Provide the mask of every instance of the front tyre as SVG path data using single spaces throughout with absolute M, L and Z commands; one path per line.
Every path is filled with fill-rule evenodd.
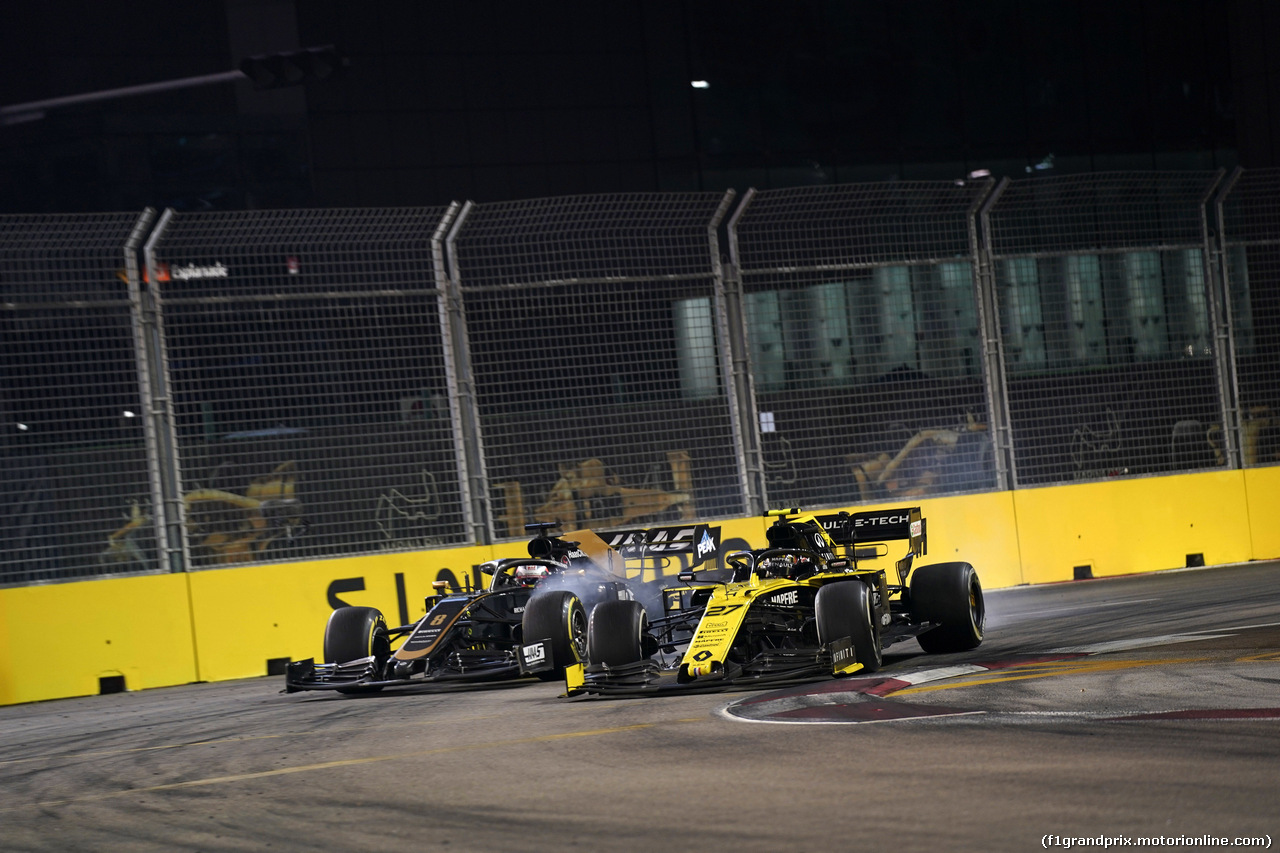
M 582 601 L 573 593 L 562 589 L 533 595 L 527 604 L 522 619 L 522 635 L 527 643 L 550 638 L 551 642 L 553 669 L 537 673 L 538 678 L 547 682 L 563 678 L 564 668 L 584 660 L 586 656 L 587 634 L 587 617 Z
M 950 653 L 970 650 L 980 646 L 984 635 L 985 607 L 982 589 L 978 576 L 971 564 L 964 562 L 954 562 L 919 567 L 913 572 L 910 582 L 912 620 L 918 622 L 928 621 L 939 625 L 916 637 L 925 653 Z
M 588 635 L 588 659 L 594 664 L 603 664 L 607 666 L 619 666 L 639 662 L 645 658 L 644 641 L 648 631 L 648 620 L 646 611 L 641 603 L 633 600 L 616 600 L 599 603 L 591 614 Z
M 851 640 L 857 662 L 863 665 L 861 672 L 872 673 L 880 669 L 882 662 L 882 650 L 879 633 L 873 614 L 873 600 L 870 588 L 859 580 L 848 580 L 827 584 L 819 589 L 815 598 L 815 618 L 819 640 L 825 646 L 846 636 Z
M 326 626 L 324 638 L 324 659 L 326 663 L 343 663 L 367 657 L 386 659 L 390 652 L 389 633 L 384 617 L 376 608 L 347 606 L 336 609 L 331 613 Z
M 375 658 L 378 674 L 383 668 L 390 655 L 390 645 L 389 632 L 383 615 L 376 608 L 347 606 L 336 609 L 331 614 L 326 625 L 323 647 L 325 663 L 343 663 L 370 657 Z M 381 688 L 352 686 L 337 689 L 343 693 L 375 692 Z

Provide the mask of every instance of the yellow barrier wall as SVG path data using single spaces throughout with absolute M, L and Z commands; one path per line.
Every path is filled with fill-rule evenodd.
M 0 590 L 0 705 L 49 699 L 99 694 L 101 677 L 123 676 L 128 690 L 189 683 L 197 680 L 187 575 L 171 574 L 97 580 Z
M 482 561 L 521 553 L 522 542 L 499 545 L 212 570 L 187 574 L 120 578 L 0 590 L 0 705 L 97 693 L 101 676 L 123 674 L 128 690 L 263 675 L 272 659 L 320 657 L 325 622 L 334 601 L 379 607 L 391 622 L 417 620 L 433 581 L 443 576 L 461 584 Z M 1075 566 L 1089 565 L 1095 577 L 1182 567 L 1189 554 L 1202 554 L 1207 565 L 1280 557 L 1280 467 L 1101 482 L 998 493 L 895 501 L 882 506 L 921 505 L 929 528 L 927 563 L 963 560 L 975 565 L 986 589 L 1073 579 Z M 724 548 L 760 547 L 767 522 L 759 518 L 720 520 Z
M 1025 582 L 1019 559 L 1019 533 L 1014 510 L 1013 492 L 997 493 L 902 501 L 885 506 L 920 505 L 927 525 L 927 556 L 917 561 L 917 565 L 957 561 L 969 562 L 974 566 L 985 590 L 1018 585 Z M 858 507 L 855 511 L 864 511 L 867 507 Z
M 469 576 L 476 583 L 472 566 L 493 558 L 494 548 L 485 546 L 429 552 L 401 553 L 205 571 L 191 573 L 193 612 L 200 680 L 212 681 L 265 675 L 269 659 L 322 657 L 323 631 L 333 603 L 377 607 L 393 627 L 404 615 L 408 624 L 425 615 L 424 598 L 433 592 L 431 584 L 439 577 L 461 586 Z M 508 545 L 503 551 L 517 554 Z
M 1021 563 L 1026 583 L 1072 580 L 1074 566 L 1090 566 L 1094 577 L 1186 567 L 1189 555 L 1201 554 L 1205 565 L 1239 562 L 1254 558 L 1242 471 L 1230 471 L 1123 480 L 1012 491 L 1020 538 Z
M 474 568 L 484 561 L 523 553 L 523 542 L 431 552 L 401 553 L 197 572 L 190 575 L 200 680 L 212 681 L 265 675 L 270 659 L 321 657 L 324 625 L 335 602 L 378 607 L 390 622 L 413 622 L 425 614 L 423 600 L 438 578 L 454 583 L 485 581 Z M 965 560 L 977 566 L 985 584 L 991 588 L 1021 583 L 1010 492 L 895 503 L 891 506 L 921 505 L 928 522 L 930 551 L 925 563 Z M 768 521 L 760 518 L 720 520 L 722 550 L 760 547 Z
M 1280 558 L 1280 466 L 1256 469 L 1248 469 L 1243 472 L 1252 540 L 1252 559 Z

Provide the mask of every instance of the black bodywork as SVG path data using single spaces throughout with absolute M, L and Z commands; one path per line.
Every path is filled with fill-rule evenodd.
M 379 612 L 362 607 L 371 641 L 355 655 L 331 654 L 330 635 L 337 621 L 362 615 L 335 611 L 326 630 L 326 662 L 305 659 L 288 664 L 285 691 L 334 690 L 346 693 L 372 692 L 384 687 L 426 683 L 495 681 L 534 675 L 542 679 L 558 678 L 566 665 L 577 663 L 585 656 L 586 623 L 590 613 L 601 601 L 631 600 L 645 585 L 625 578 L 627 542 L 684 537 L 682 541 L 667 544 L 674 552 L 692 547 L 689 528 L 658 528 L 608 534 L 608 541 L 595 540 L 606 553 L 587 554 L 579 542 L 553 535 L 557 524 L 535 523 L 526 528 L 537 533 L 526 546 L 530 556 L 495 560 L 480 567 L 491 578 L 487 588 L 433 595 L 425 600 L 426 615 L 414 623 L 387 629 Z M 521 669 L 521 651 L 527 639 L 555 639 L 540 651 L 545 656 L 534 669 Z M 534 584 L 521 574 L 543 574 Z
M 485 563 L 480 570 L 491 578 L 487 588 L 432 595 L 425 599 L 426 614 L 413 624 L 386 629 L 385 647 L 373 642 L 368 655 L 349 660 L 329 660 L 322 664 L 309 659 L 289 663 L 286 674 L 287 692 L 306 690 L 373 691 L 384 687 L 422 683 L 502 680 L 522 677 L 517 651 L 524 638 L 525 615 L 532 599 L 563 590 L 579 599 L 585 612 L 602 600 L 632 597 L 626 581 L 602 569 L 579 549 L 579 543 L 551 535 L 557 525 L 541 523 L 527 526 L 538 533 L 528 544 L 529 558 L 508 558 Z M 517 571 L 542 570 L 546 575 L 531 586 L 516 577 Z M 565 631 L 573 631 L 573 625 L 563 625 Z M 585 635 L 585 613 L 582 628 Z

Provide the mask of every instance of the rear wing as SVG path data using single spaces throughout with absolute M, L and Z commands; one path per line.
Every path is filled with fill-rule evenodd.
M 623 530 L 598 534 L 609 547 L 619 552 L 625 558 L 639 559 L 665 557 L 675 555 L 687 555 L 691 568 L 717 556 L 720 548 L 721 528 L 702 524 L 686 524 L 671 526 Z
M 927 527 L 919 507 L 903 507 L 899 508 L 852 513 L 844 512 L 815 516 L 835 545 L 852 546 L 863 543 L 879 543 L 906 539 L 910 541 L 910 552 L 918 557 L 927 554 Z

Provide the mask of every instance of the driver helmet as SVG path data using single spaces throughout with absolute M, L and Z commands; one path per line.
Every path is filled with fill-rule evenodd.
M 536 564 L 523 564 L 516 567 L 513 573 L 513 576 L 516 582 L 523 586 L 530 587 L 535 585 L 540 581 L 549 576 L 551 570 L 546 565 Z
M 794 569 L 795 559 L 792 555 L 779 555 L 764 560 L 760 567 L 762 576 L 766 578 L 777 578 L 788 577 Z

